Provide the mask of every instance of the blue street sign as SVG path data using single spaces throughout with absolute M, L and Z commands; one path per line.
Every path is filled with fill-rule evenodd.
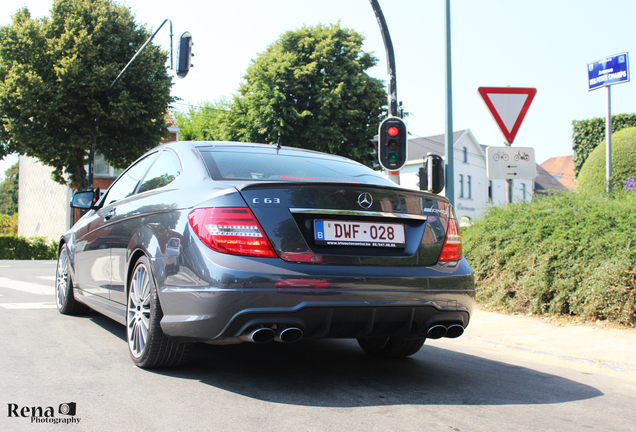
M 600 87 L 621 83 L 629 81 L 628 53 L 626 52 L 606 57 L 587 64 L 588 66 L 588 91 L 594 90 Z

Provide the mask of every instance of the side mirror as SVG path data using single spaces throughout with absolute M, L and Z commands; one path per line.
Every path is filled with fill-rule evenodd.
M 89 209 L 94 208 L 94 206 L 100 198 L 100 189 L 98 188 L 93 191 L 80 191 L 75 193 L 72 198 L 71 207 L 75 208 L 84 209 Z

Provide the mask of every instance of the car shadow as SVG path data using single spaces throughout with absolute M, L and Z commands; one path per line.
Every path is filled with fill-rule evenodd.
M 178 369 L 153 371 L 159 374 L 181 378 L 198 380 L 202 383 L 259 400 L 292 405 L 330 407 L 353 407 L 414 404 L 419 405 L 499 405 L 560 403 L 594 398 L 603 395 L 600 391 L 592 387 L 557 376 L 518 366 L 425 345 L 422 350 L 412 357 L 403 359 L 379 359 L 366 355 L 353 340 L 320 340 L 287 345 L 274 343 L 263 345 L 246 344 L 229 346 L 196 345 L 191 362 Z
M 365 354 L 354 340 L 318 340 L 287 344 L 273 343 L 258 345 L 249 343 L 221 346 L 202 344 L 194 344 L 191 361 L 181 367 L 148 370 L 148 372 L 181 379 L 196 380 L 204 384 L 258 400 L 292 405 L 322 407 L 361 407 L 391 405 L 502 405 L 553 404 L 590 399 L 604 395 L 597 389 L 562 377 L 507 363 L 425 345 L 416 355 L 402 359 L 378 359 Z M 121 349 L 126 349 L 125 326 L 99 314 L 92 314 L 85 317 L 123 341 Z

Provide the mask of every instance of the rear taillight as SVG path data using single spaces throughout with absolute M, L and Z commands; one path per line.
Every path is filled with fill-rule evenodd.
M 461 237 L 457 220 L 455 219 L 449 219 L 446 236 L 443 248 L 438 261 L 439 262 L 459 261 L 462 257 L 462 252 Z
M 263 230 L 250 209 L 246 208 L 202 208 L 191 211 L 188 218 L 190 225 L 196 234 L 207 246 L 216 251 L 229 254 L 262 257 L 277 257 L 277 256 Z

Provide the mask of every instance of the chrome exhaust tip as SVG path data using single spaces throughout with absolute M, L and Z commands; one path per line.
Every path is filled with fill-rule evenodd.
M 464 329 L 463 325 L 455 324 L 448 327 L 445 337 L 450 338 L 456 338 L 460 336 L 464 333 Z
M 441 338 L 445 336 L 447 332 L 447 328 L 445 326 L 441 325 L 434 325 L 429 329 L 427 333 L 427 337 L 430 339 L 437 339 Z
M 244 334 L 239 337 L 241 340 L 258 344 L 262 344 L 271 342 L 275 338 L 276 334 L 272 329 L 268 328 L 258 328 L 248 333 Z
M 290 327 L 281 330 L 275 337 L 274 340 L 278 342 L 287 343 L 291 343 L 298 342 L 303 336 L 303 332 L 300 328 Z

